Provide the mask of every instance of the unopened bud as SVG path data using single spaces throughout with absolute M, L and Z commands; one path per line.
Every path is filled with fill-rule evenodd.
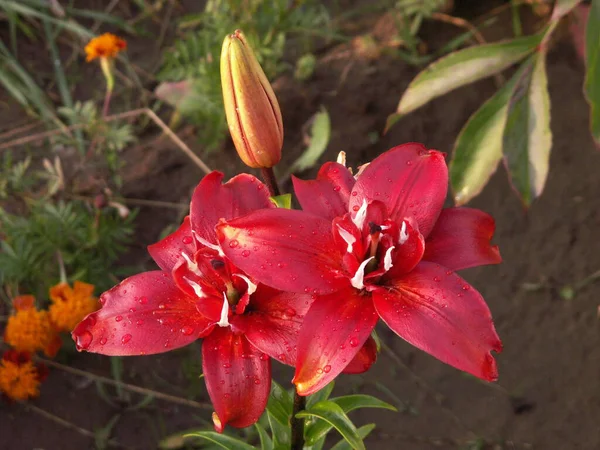
M 225 110 L 229 129 L 235 146 L 240 157 L 244 163 L 253 168 L 269 168 L 277 164 L 281 158 L 281 151 L 283 144 L 283 129 L 282 118 L 278 102 L 272 88 L 247 41 L 241 31 L 237 30 L 225 38 L 222 49 L 220 67 Z

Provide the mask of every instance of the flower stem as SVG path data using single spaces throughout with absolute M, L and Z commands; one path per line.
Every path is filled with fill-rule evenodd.
M 294 394 L 294 398 L 293 409 L 291 419 L 291 450 L 302 450 L 304 446 L 304 418 L 296 418 L 296 414 L 305 409 L 306 403 L 306 397 L 299 395 L 296 390 Z
M 103 106 L 102 115 L 103 119 L 105 119 L 109 114 L 109 108 L 112 92 L 112 90 L 108 89 L 107 88 L 105 95 Z
M 278 186 L 277 181 L 272 168 L 261 168 L 262 177 L 269 190 L 271 196 L 273 197 L 281 195 L 281 193 Z

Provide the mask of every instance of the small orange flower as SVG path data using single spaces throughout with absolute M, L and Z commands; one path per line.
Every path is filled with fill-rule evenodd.
M 29 355 L 11 350 L 4 354 L 2 360 L 0 360 L 0 392 L 7 396 L 10 400 L 20 401 L 39 396 L 39 385 L 42 379 L 43 375 L 30 359 Z
M 85 48 L 86 57 L 86 61 L 89 62 L 97 58 L 114 58 L 118 53 L 126 48 L 126 42 L 115 35 L 110 33 L 105 33 L 102 35 L 91 39 Z
M 72 331 L 79 322 L 89 314 L 97 310 L 100 306 L 98 302 L 97 298 L 93 297 L 94 285 L 76 281 L 72 288 L 66 283 L 61 283 L 50 288 L 50 297 L 52 304 L 49 308 L 50 317 L 55 327 L 60 331 Z
M 53 357 L 60 347 L 60 338 L 50 319 L 50 314 L 46 311 L 37 310 L 34 306 L 34 298 L 31 296 L 20 296 L 12 300 L 16 310 L 14 314 L 9 317 L 5 331 L 4 341 L 15 348 L 17 351 L 33 353 L 37 351 L 43 351 L 48 356 Z

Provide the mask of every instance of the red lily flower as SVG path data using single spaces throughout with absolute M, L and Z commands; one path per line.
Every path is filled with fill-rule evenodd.
M 375 159 L 355 179 L 342 164 L 325 163 L 315 181 L 294 180 L 295 191 L 304 211 L 280 210 L 263 210 L 217 225 L 217 234 L 225 254 L 239 267 L 255 279 L 275 288 L 298 292 L 309 292 L 317 296 L 305 318 L 299 337 L 294 383 L 301 395 L 309 395 L 321 389 L 342 371 L 368 339 L 379 318 L 403 339 L 450 365 L 486 380 L 496 380 L 497 373 L 496 363 L 489 351 L 501 351 L 501 343 L 495 331 L 489 310 L 480 294 L 453 271 L 484 264 L 495 264 L 501 261 L 497 247 L 489 245 L 495 226 L 492 217 L 478 210 L 467 208 L 442 208 L 447 192 L 448 173 L 443 154 L 413 142 L 394 148 Z
M 139 355 L 161 353 L 187 345 L 199 338 L 205 338 L 202 345 L 203 367 L 208 392 L 216 411 L 213 417 L 216 430 L 221 432 L 227 423 L 235 427 L 245 427 L 257 421 L 266 406 L 271 384 L 271 357 L 287 365 L 296 361 L 296 341 L 302 320 L 312 301 L 310 295 L 284 292 L 262 285 L 258 285 L 225 257 L 217 244 L 215 226 L 220 219 L 232 219 L 256 210 L 274 208 L 266 187 L 252 175 L 242 174 L 222 185 L 223 174 L 214 171 L 202 180 L 193 194 L 190 213 L 178 230 L 161 241 L 149 247 L 149 251 L 161 270 L 146 272 L 130 277 L 100 297 L 102 308 L 86 317 L 71 333 L 79 349 L 107 355 Z

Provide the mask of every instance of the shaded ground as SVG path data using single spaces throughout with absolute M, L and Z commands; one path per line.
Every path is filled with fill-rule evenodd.
M 341 377 L 336 393 L 359 389 L 404 407 L 404 412 L 357 412 L 358 423 L 377 422 L 377 428 L 367 440 L 367 448 L 416 450 L 462 448 L 479 437 L 497 449 L 600 449 L 600 386 L 599 324 L 597 315 L 600 285 L 591 285 L 566 302 L 556 292 L 561 286 L 575 283 L 600 268 L 600 254 L 597 243 L 600 220 L 600 154 L 594 147 L 587 128 L 588 110 L 581 91 L 584 70 L 568 40 L 555 44 L 548 61 L 554 141 L 549 180 L 544 194 L 526 214 L 511 191 L 502 168 L 472 205 L 493 214 L 497 221 L 496 241 L 505 260 L 501 266 L 467 270 L 463 276 L 481 291 L 489 304 L 505 349 L 499 356 L 500 381 L 489 386 L 464 375 L 404 343 L 382 327 L 381 336 L 397 355 L 398 361 L 385 352 L 366 377 Z M 368 134 L 382 129 L 386 117 L 418 70 L 386 55 L 373 61 L 358 57 L 345 46 L 324 53 L 314 76 L 306 85 L 284 76 L 274 84 L 282 106 L 286 130 L 284 166 L 296 158 L 301 138 L 300 128 L 323 104 L 332 116 L 333 137 L 323 161 L 334 159 L 340 149 L 347 152 L 349 165 L 357 166 L 396 144 L 414 140 L 449 153 L 463 123 L 495 89 L 491 80 L 456 91 L 435 101 L 407 117 L 374 144 Z M 125 155 L 129 162 L 125 196 L 185 203 L 202 174 L 174 147 L 165 140 L 126 150 Z M 54 369 L 42 387 L 42 396 L 33 404 L 88 430 L 101 428 L 119 411 L 99 398 L 94 384 L 82 384 L 83 379 Z M 178 406 L 162 401 L 156 401 L 139 411 L 122 413 L 112 436 L 125 446 L 140 449 L 153 449 L 159 436 L 197 426 L 209 418 L 209 411 Z M 93 449 L 92 440 L 14 405 L 0 404 L 0 449 Z M 190 382 L 180 363 L 192 353 L 199 361 L 198 347 L 160 356 L 125 359 L 126 381 L 184 397 Z M 176 211 L 143 207 L 139 219 L 138 250 L 131 257 L 142 256 L 144 246 L 155 241 L 161 229 L 176 219 Z M 222 151 L 208 156 L 207 163 L 230 176 L 243 169 L 228 145 Z M 95 373 L 109 374 L 108 358 L 83 354 L 72 357 L 73 365 Z M 522 289 L 522 284 L 546 279 L 553 288 L 530 293 Z M 388 388 L 394 397 L 378 390 L 375 381 Z M 508 30 L 492 29 L 490 33 L 510 34 Z M 198 401 L 207 398 L 203 390 Z M 193 136 L 186 139 L 193 147 Z

